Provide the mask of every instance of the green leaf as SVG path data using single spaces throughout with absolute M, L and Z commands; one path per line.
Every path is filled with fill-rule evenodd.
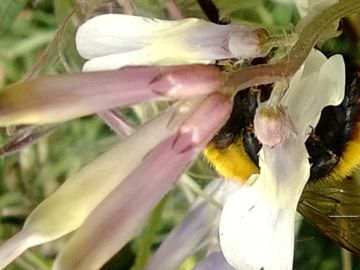
M 0 24 L 0 33 L 3 33 L 9 30 L 13 23 L 16 19 L 18 15 L 25 6 L 27 2 L 27 0 L 1 0 L 0 3 L 0 19 L 1 17 Z

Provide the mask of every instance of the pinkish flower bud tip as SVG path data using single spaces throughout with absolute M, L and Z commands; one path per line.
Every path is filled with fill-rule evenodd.
M 218 90 L 220 79 L 220 73 L 218 69 L 213 66 L 199 65 L 194 65 L 188 66 L 177 66 L 163 69 L 150 83 L 150 87 L 155 94 L 175 98 L 182 98 L 196 95 L 209 94 Z
M 255 133 L 257 137 L 262 144 L 267 146 L 271 148 L 281 143 L 292 134 L 296 133 L 290 119 L 287 114 L 284 107 L 280 106 L 261 106 L 257 109 L 254 121 L 254 127 Z

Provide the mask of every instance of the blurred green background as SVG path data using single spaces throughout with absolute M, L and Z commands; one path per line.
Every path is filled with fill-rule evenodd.
M 92 14 L 123 11 L 123 7 L 129 1 L 71 0 L 0 0 L 0 86 L 32 78 L 40 74 L 50 74 L 79 71 L 83 62 L 76 52 L 74 44 L 74 33 L 77 26 Z M 20 229 L 25 219 L 34 207 L 57 188 L 67 177 L 79 169 L 82 165 L 110 147 L 118 138 L 97 116 L 91 116 L 65 123 L 52 128 L 35 144 L 25 147 L 20 151 L 5 157 L 0 157 L 0 241 L 7 239 Z M 151 253 L 161 242 L 174 225 L 179 223 L 191 204 L 180 187 L 176 187 L 154 211 L 142 234 L 124 248 L 102 269 L 142 269 Z M 286 35 L 293 30 L 299 18 L 295 5 L 284 1 L 256 0 L 216 0 L 215 2 L 221 11 L 221 17 L 236 22 L 243 22 L 264 27 L 273 34 Z M 299 270 L 317 269 L 321 270 L 360 269 L 360 260 L 343 251 L 306 222 L 302 222 L 296 241 L 294 269 Z M 7 270 L 32 269 L 41 270 L 50 269 L 51 262 L 66 238 L 28 251 L 11 265 Z M 136 14 L 151 17 L 166 18 L 165 0 L 133 0 L 132 9 Z M 358 46 L 349 38 L 342 36 L 323 45 L 326 52 L 341 52 L 352 57 L 359 57 Z M 196 1 L 190 0 L 173 0 L 184 16 L 188 17 L 192 16 L 205 18 Z M 203 186 L 213 173 L 200 161 L 193 166 L 192 172 L 197 183 Z M 0 129 L 0 145 L 4 145 L 9 139 L 27 132 L 26 128 Z M 181 270 L 191 269 L 198 259 L 198 254 L 183 263 Z M 133 113 L 130 109 L 124 108 L 124 113 Z M 154 114 L 150 105 L 147 109 Z M 347 265 L 352 261 L 352 267 Z

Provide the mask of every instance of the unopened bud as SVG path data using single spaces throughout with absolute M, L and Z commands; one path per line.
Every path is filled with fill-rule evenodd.
M 279 144 L 285 140 L 290 134 L 294 134 L 294 128 L 288 115 L 284 107 L 280 105 L 274 106 L 264 105 L 260 105 L 256 112 L 254 120 L 254 126 L 255 134 L 260 142 L 264 145 L 269 147 L 273 147 Z

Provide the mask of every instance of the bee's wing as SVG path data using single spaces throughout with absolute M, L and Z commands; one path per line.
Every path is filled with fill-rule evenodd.
M 298 211 L 308 220 L 317 227 L 331 239 L 348 250 L 360 256 L 360 183 L 350 178 L 342 181 L 331 180 L 311 182 L 307 184 L 304 190 L 298 206 Z

